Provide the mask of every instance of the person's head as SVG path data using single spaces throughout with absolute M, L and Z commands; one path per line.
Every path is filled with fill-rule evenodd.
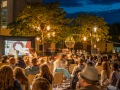
M 83 64 L 83 59 L 78 59 L 78 64 Z
M 34 65 L 37 65 L 37 60 L 38 62 L 37 58 L 32 58 L 31 62 L 33 66 Z
M 79 82 L 80 86 L 85 86 L 92 85 L 96 85 L 99 81 L 98 73 L 96 69 L 92 67 L 88 67 L 86 68 L 80 73 L 79 78 Z
M 0 70 L 0 90 L 9 90 L 7 89 L 14 86 L 14 80 L 13 71 L 11 67 L 7 65 L 5 65 L 1 67 Z
M 87 65 L 87 67 L 93 67 L 93 63 L 92 62 L 88 62 Z
M 42 77 L 38 77 L 40 78 L 35 79 L 32 84 L 32 90 L 49 90 L 50 88 L 50 84 L 48 80 Z
M 58 60 L 61 60 L 62 58 L 62 54 L 58 54 L 57 57 Z
M 25 62 L 28 67 L 30 64 L 30 60 L 28 56 L 24 56 L 23 59 Z
M 8 56 L 7 55 L 3 55 L 1 58 L 2 63 L 6 63 L 8 59 Z
M 113 63 L 110 65 L 112 70 L 117 71 L 119 71 L 119 64 L 117 63 Z
M 102 67 L 103 69 L 107 74 L 108 79 L 110 76 L 110 67 L 108 62 L 106 61 L 104 62 L 102 62 Z
M 42 64 L 40 67 L 40 71 L 41 75 L 49 74 L 50 73 L 49 68 L 46 64 Z
M 40 59 L 39 62 L 40 66 L 41 65 L 45 62 L 44 59 Z
M 115 53 L 112 57 L 113 61 L 114 60 L 118 59 L 118 57 Z
M 24 74 L 24 71 L 21 69 L 23 68 L 17 67 L 13 70 L 13 74 L 15 78 L 19 80 L 20 83 L 28 81 L 27 80 L 27 79 Z
M 103 62 L 102 65 L 103 70 L 108 70 L 108 69 L 109 66 L 107 62 Z
M 15 64 L 16 63 L 16 59 L 14 57 L 10 57 L 9 60 L 10 65 L 11 64 Z

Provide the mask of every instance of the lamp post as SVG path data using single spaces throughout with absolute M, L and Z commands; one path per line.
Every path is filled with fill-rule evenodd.
M 96 35 L 97 29 L 98 28 L 94 27 L 94 47 L 93 45 L 95 53 L 97 53 L 97 42 Z
M 44 45 L 45 41 L 46 38 L 50 38 L 51 37 L 51 33 L 52 32 L 52 36 L 53 37 L 55 37 L 55 32 L 53 32 L 51 30 L 50 32 L 50 26 L 48 25 L 49 26 L 44 26 L 46 25 L 42 23 L 39 27 L 36 27 L 38 32 L 40 35 L 36 37 L 36 40 L 40 43 L 42 44 L 42 55 L 44 56 L 45 49 Z

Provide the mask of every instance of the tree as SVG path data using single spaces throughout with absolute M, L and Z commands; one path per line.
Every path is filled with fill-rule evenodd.
M 50 28 L 53 33 L 54 30 L 56 34 L 54 35 L 57 37 L 53 38 L 46 38 L 47 33 L 45 31 L 44 34 L 45 35 L 43 35 L 45 39 L 44 39 L 45 41 L 56 42 L 67 37 L 69 34 L 69 30 L 70 30 L 68 26 L 72 19 L 66 18 L 65 15 L 66 17 L 66 12 L 64 12 L 62 8 L 59 8 L 59 3 L 57 2 L 53 3 L 44 3 L 40 4 L 38 3 L 32 4 L 28 4 L 19 15 L 17 19 L 13 22 L 8 25 L 8 29 L 12 30 L 11 31 L 10 34 L 13 36 L 39 36 L 41 37 L 42 35 L 40 31 L 39 33 L 38 27 L 40 27 L 40 29 L 44 31 L 48 25 L 50 25 Z
M 75 20 L 75 23 L 73 25 L 73 30 L 75 31 L 74 34 L 78 37 L 76 37 L 78 41 L 82 41 L 84 36 L 85 37 L 87 38 L 87 42 L 88 41 L 94 40 L 94 33 L 96 35 L 96 39 L 102 40 L 100 41 L 106 40 L 110 37 L 108 35 L 109 31 L 108 33 L 109 26 L 108 28 L 107 24 L 102 17 L 99 17 L 94 15 L 82 13 L 83 14 L 78 15 Z M 97 28 L 97 32 L 95 33 L 93 29 L 94 29 L 95 26 Z

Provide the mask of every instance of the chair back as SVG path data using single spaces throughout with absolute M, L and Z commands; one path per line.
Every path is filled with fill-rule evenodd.
M 29 73 L 28 78 L 29 83 L 31 86 L 34 79 L 35 75 L 30 74 Z
M 4 65 L 9 65 L 9 63 L 0 63 L 0 67 L 2 67 Z
M 69 69 L 69 71 L 71 74 L 75 66 L 77 66 L 77 64 L 70 64 Z
M 61 84 L 63 81 L 63 73 L 61 72 L 56 72 L 54 75 L 53 85 L 54 84 Z

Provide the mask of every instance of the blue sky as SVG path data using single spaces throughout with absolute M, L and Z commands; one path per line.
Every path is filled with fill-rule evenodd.
M 120 22 L 120 0 L 58 0 L 60 3 L 60 7 L 62 8 L 67 12 L 68 16 L 69 16 L 73 17 L 82 12 L 91 13 L 91 14 L 95 14 L 104 18 L 106 22 L 111 23 Z M 45 2 L 53 2 L 57 0 L 55 0 L 45 0 Z

